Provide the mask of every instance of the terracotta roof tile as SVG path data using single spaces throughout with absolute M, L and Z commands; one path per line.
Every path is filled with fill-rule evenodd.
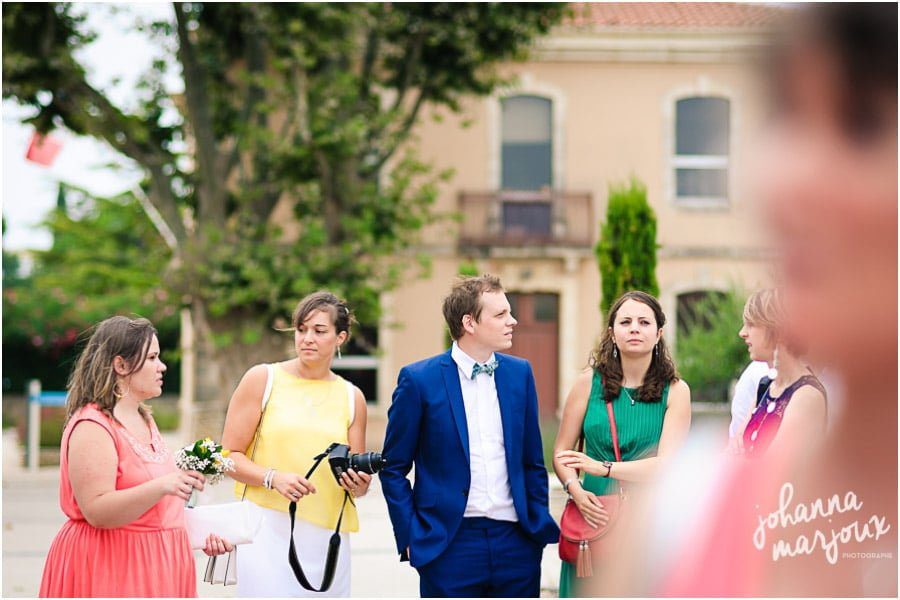
M 696 28 L 700 27 L 721 28 L 753 28 L 773 25 L 784 15 L 785 9 L 774 6 L 754 3 L 718 2 L 668 2 L 652 3 L 636 2 L 632 3 L 596 2 L 576 2 L 570 4 L 574 14 L 564 22 L 564 26 L 587 27 L 603 26 L 608 27 L 635 27 Z

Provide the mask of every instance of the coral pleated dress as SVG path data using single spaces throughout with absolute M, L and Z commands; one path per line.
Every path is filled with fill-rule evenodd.
M 71 418 L 62 436 L 60 462 L 60 506 L 68 518 L 52 543 L 45 564 L 39 595 L 43 597 L 197 597 L 195 563 L 184 525 L 184 500 L 168 494 L 134 521 L 122 527 L 103 529 L 92 526 L 85 519 L 76 501 L 68 474 L 68 442 L 74 427 L 84 420 L 95 422 L 104 428 L 113 440 L 118 453 L 117 490 L 130 488 L 178 469 L 172 455 L 162 439 L 155 423 L 151 421 L 151 442 L 148 446 L 137 440 L 123 427 L 105 415 L 93 404 L 84 407 Z

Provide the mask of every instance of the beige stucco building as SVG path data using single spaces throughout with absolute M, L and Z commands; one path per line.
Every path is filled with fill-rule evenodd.
M 479 270 L 501 276 L 519 322 L 513 351 L 529 358 L 535 368 L 543 417 L 557 415 L 601 328 L 599 272 L 593 250 L 606 211 L 608 184 L 624 183 L 632 174 L 643 182 L 658 220 L 658 275 L 661 300 L 671 323 L 665 334 L 674 338 L 679 303 L 689 302 L 692 293 L 760 285 L 769 279 L 761 230 L 754 218 L 754 198 L 744 183 L 751 143 L 763 116 L 758 64 L 753 61 L 763 48 L 781 9 L 754 4 L 575 4 L 576 15 L 539 43 L 528 62 L 504 66 L 504 73 L 517 75 L 517 83 L 485 98 L 468 99 L 461 114 L 426 114 L 416 132 L 421 156 L 439 169 L 452 168 L 456 175 L 441 189 L 437 211 L 464 211 L 462 220 L 428 228 L 422 241 L 433 262 L 430 277 L 410 281 L 385 298 L 385 319 L 379 330 L 376 394 L 373 417 L 385 413 L 401 366 L 447 349 L 440 305 L 462 263 L 474 261 Z

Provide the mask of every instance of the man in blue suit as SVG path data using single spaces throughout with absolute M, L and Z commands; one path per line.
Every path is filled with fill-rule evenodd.
M 559 530 L 548 511 L 548 476 L 543 460 L 534 377 L 528 361 L 497 352 L 510 348 L 515 321 L 499 279 L 489 275 L 459 279 L 444 302 L 442 311 L 454 341 L 449 352 L 406 366 L 400 371 L 389 416 L 383 453 L 389 462 L 380 475 L 401 561 L 409 561 L 419 574 L 422 597 L 539 597 L 540 565 L 544 545 L 558 542 Z M 415 465 L 414 486 L 406 477 Z

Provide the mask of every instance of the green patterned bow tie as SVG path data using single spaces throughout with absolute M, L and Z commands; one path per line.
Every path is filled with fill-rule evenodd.
M 473 367 L 471 379 L 473 379 L 480 373 L 484 373 L 492 377 L 494 372 L 498 368 L 498 363 L 496 360 L 492 360 L 492 361 L 483 365 L 476 363 Z

